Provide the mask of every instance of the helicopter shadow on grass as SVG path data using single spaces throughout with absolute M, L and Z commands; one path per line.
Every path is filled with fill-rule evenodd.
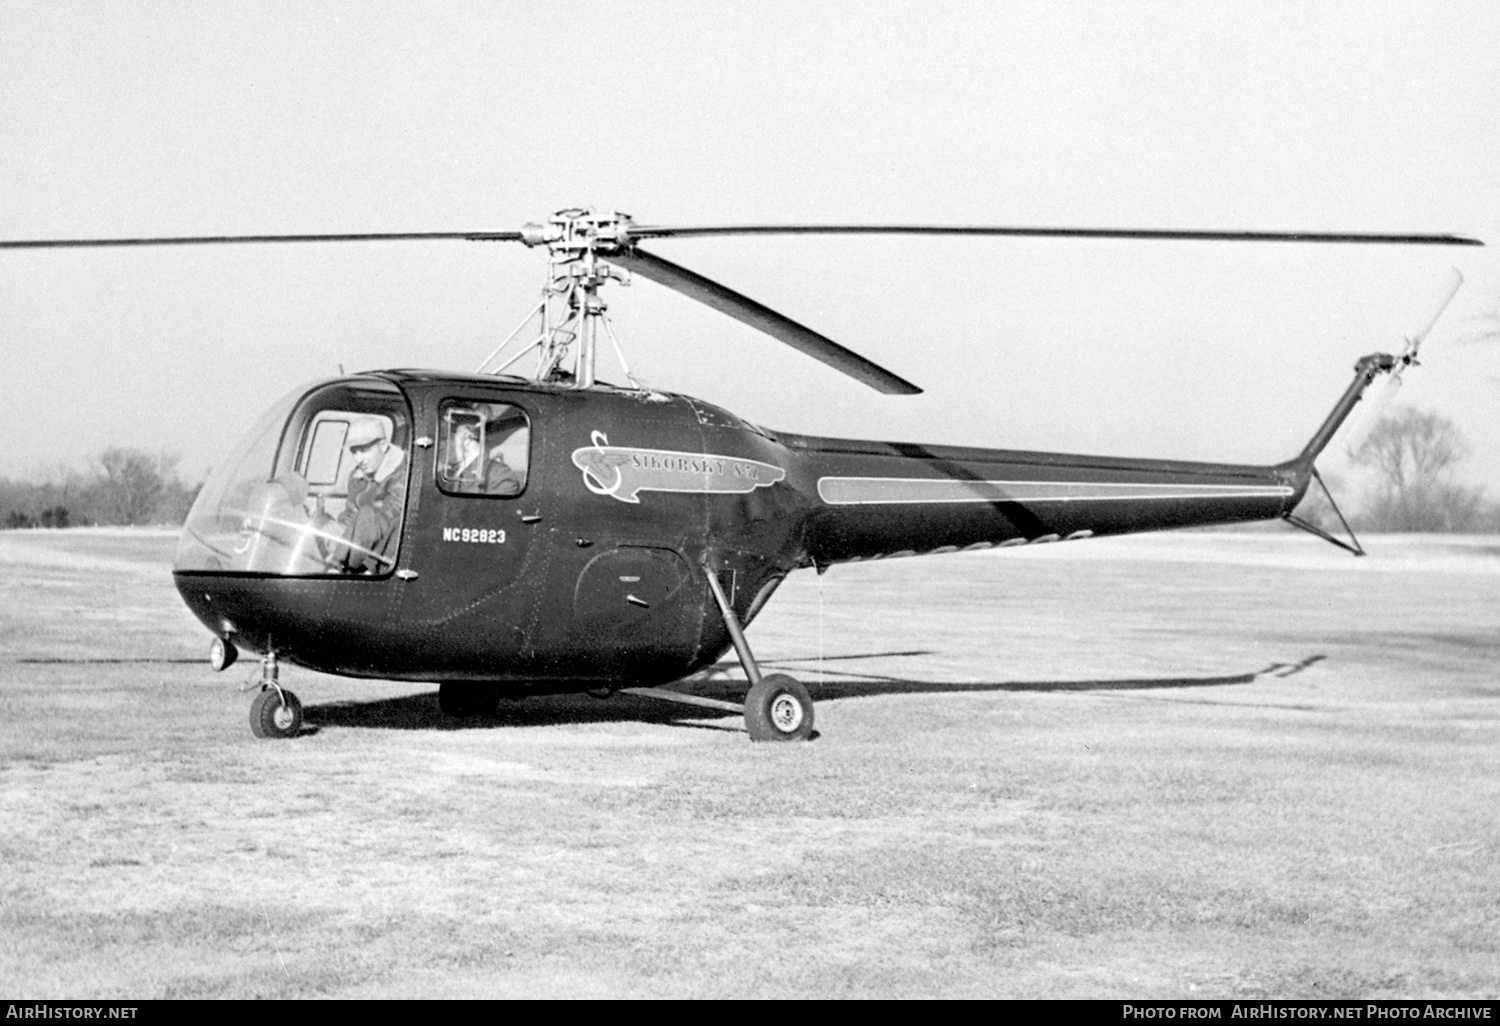
M 307 733 L 329 726 L 377 729 L 451 730 L 570 725 L 593 723 L 640 722 L 699 729 L 742 731 L 740 714 L 625 694 L 601 698 L 586 693 L 539 695 L 517 700 L 501 698 L 495 714 L 452 718 L 440 712 L 436 691 L 389 699 L 320 703 L 303 707 Z M 967 694 L 1001 692 L 1115 692 L 1236 686 L 1267 677 L 1287 678 L 1326 658 L 1320 653 L 1296 663 L 1273 663 L 1249 672 L 1212 676 L 986 682 L 919 681 L 901 677 L 840 670 L 827 671 L 844 679 L 803 680 L 815 702 L 909 694 Z M 743 702 L 747 688 L 736 662 L 721 662 L 693 677 L 672 685 L 671 690 L 722 701 Z M 916 657 L 934 654 L 924 650 L 762 661 L 768 672 L 790 671 L 803 677 L 816 671 L 817 663 Z

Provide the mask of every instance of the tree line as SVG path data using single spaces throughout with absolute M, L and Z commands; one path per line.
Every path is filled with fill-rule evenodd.
M 1364 531 L 1500 533 L 1500 503 L 1490 500 L 1482 487 L 1463 484 L 1458 473 L 1473 451 L 1452 420 L 1437 413 L 1407 407 L 1382 416 L 1353 457 L 1353 464 L 1365 477 L 1362 491 L 1331 475 L 1324 475 L 1355 529 Z M 181 525 L 201 485 L 187 485 L 178 475 L 179 456 L 163 452 L 154 454 L 135 448 L 110 447 L 91 460 L 87 472 L 60 465 L 43 475 L 44 480 L 27 482 L 0 478 L 0 528 L 62 528 L 91 525 Z M 1297 513 L 1330 530 L 1337 522 L 1332 509 L 1315 485 Z
M 1349 519 L 1354 529 L 1376 532 L 1453 533 L 1500 533 L 1500 504 L 1488 498 L 1483 487 L 1463 483 L 1459 471 L 1472 455 L 1472 448 L 1452 420 L 1438 413 L 1404 406 L 1380 418 L 1350 459 L 1355 469 L 1362 472 L 1363 488 L 1352 490 L 1335 478 L 1327 483 L 1339 499 L 1352 494 L 1357 500 Z M 1329 529 L 1335 519 L 1325 498 L 1314 487 L 1297 512 Z
M 58 528 L 97 525 L 181 525 L 202 484 L 189 485 L 181 479 L 177 467 L 180 457 L 164 452 L 153 454 L 137 448 L 110 447 L 91 460 L 86 471 L 59 464 L 39 475 L 42 480 L 20 481 L 0 477 L 0 527 L 12 529 L 45 527 Z

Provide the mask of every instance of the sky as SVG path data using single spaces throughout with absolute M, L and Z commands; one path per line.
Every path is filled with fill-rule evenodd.
M 644 279 L 606 292 L 613 324 L 634 373 L 656 387 L 703 397 L 768 427 L 810 434 L 1264 464 L 1294 456 L 1334 403 L 1363 353 L 1398 350 L 1455 265 L 1467 280 L 1406 379 L 1400 401 L 1449 415 L 1475 449 L 1466 474 L 1500 498 L 1500 345 L 1483 344 L 1500 329 L 1500 9 L 1492 3 L 956 3 L 838 2 L 234 3 L 3 0 L 0 4 L 0 238 L 510 230 L 570 206 L 629 212 L 642 224 L 869 223 L 1453 233 L 1486 239 L 1488 249 L 1170 242 L 811 237 L 666 240 L 647 247 L 799 320 L 927 389 L 918 397 L 883 396 L 715 312 Z M 310 379 L 377 367 L 475 368 L 536 304 L 546 259 L 516 243 L 411 242 L 0 253 L 0 475 L 40 477 L 118 444 L 178 454 L 187 477 L 201 476 L 275 398 Z M 600 376 L 622 380 L 609 357 Z

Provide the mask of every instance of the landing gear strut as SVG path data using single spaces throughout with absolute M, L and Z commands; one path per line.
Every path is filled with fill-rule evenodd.
M 745 638 L 737 617 L 710 565 L 705 561 L 703 568 L 708 585 L 723 618 L 735 649 L 751 685 L 743 705 L 659 688 L 634 687 L 619 689 L 623 693 L 743 714 L 750 737 L 756 741 L 788 741 L 809 739 L 813 733 L 814 715 L 813 703 L 807 690 L 800 682 L 785 674 L 762 675 Z
M 719 608 L 733 645 L 751 685 L 743 709 L 748 732 L 753 741 L 805 740 L 812 734 L 814 717 L 813 703 L 805 687 L 793 678 L 784 674 L 762 676 L 731 605 L 710 565 L 706 561 L 703 568 L 711 592 Z
M 300 732 L 303 722 L 302 707 L 296 695 L 280 686 L 278 661 L 274 651 L 270 651 L 263 657 L 261 665 L 260 690 L 251 704 L 249 718 L 252 732 L 258 739 L 295 737 Z

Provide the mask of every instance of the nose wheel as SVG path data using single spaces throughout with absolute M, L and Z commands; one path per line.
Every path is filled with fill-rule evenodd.
M 252 702 L 249 715 L 251 731 L 255 737 L 264 739 L 287 738 L 296 736 L 302 729 L 303 715 L 301 704 L 296 695 L 279 685 L 279 669 L 276 654 L 272 651 L 263 656 L 259 681 L 252 676 L 250 686 L 258 684 L 260 689 Z
M 249 716 L 252 733 L 258 738 L 267 739 L 292 737 L 300 732 L 303 722 L 303 714 L 300 702 L 295 694 L 287 689 L 269 688 L 259 692 L 252 703 Z

